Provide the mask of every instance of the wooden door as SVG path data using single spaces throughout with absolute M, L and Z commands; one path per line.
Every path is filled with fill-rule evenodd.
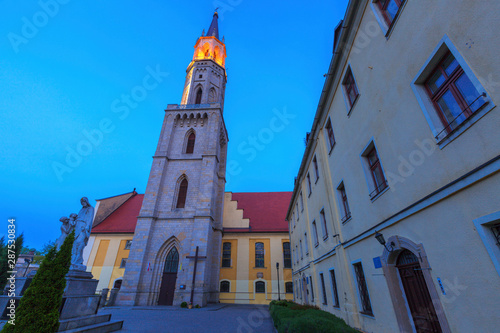
M 442 332 L 424 277 L 417 257 L 410 250 L 405 250 L 398 256 L 397 265 L 406 297 L 417 333 L 438 333 Z
M 159 296 L 158 305 L 172 305 L 174 298 L 177 274 L 178 265 L 179 257 L 177 249 L 173 247 L 168 254 L 165 262 Z

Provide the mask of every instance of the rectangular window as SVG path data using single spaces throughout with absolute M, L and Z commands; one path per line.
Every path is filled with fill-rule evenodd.
M 370 191 L 370 198 L 374 198 L 376 196 L 385 189 L 388 187 L 387 182 L 385 178 L 382 166 L 376 149 L 372 141 L 362 155 L 366 159 L 367 171 L 369 174 L 368 179 Z
M 230 282 L 228 281 L 221 281 L 220 284 L 220 292 L 230 292 Z
M 125 247 L 124 249 L 126 250 L 130 250 L 132 242 L 132 240 L 126 240 Z
M 449 134 L 463 122 L 483 106 L 486 102 L 482 95 L 477 90 L 458 62 L 452 54 L 448 51 L 442 58 L 428 78 L 425 83 L 426 90 L 441 121 L 444 127 L 443 131 Z
M 229 242 L 224 242 L 223 245 L 222 263 L 222 267 L 231 267 L 231 243 Z
M 293 282 L 285 282 L 285 292 L 288 293 L 292 293 L 293 295 Z
M 379 0 L 378 2 L 378 6 L 381 12 L 384 19 L 389 27 L 393 24 L 392 23 L 398 14 L 400 8 L 402 4 L 403 4 L 405 0 Z
M 312 187 L 311 182 L 310 175 L 308 172 L 307 176 L 308 186 L 308 195 L 311 195 L 312 191 Z
M 313 235 L 315 243 L 315 246 L 318 246 L 319 242 L 318 240 L 318 236 L 316 223 L 314 220 L 312 223 L 313 231 Z
M 125 268 L 126 266 L 127 258 L 123 258 L 121 261 L 119 269 L 120 268 Z
M 350 219 L 351 215 L 351 213 L 349 207 L 347 196 L 345 188 L 344 183 L 342 182 L 337 189 L 339 194 L 340 202 L 340 209 L 341 207 L 343 217 L 341 219 L 342 223 L 343 223 Z
M 300 192 L 300 193 L 299 197 L 300 195 L 301 210 L 302 212 L 304 209 L 304 205 L 302 192 Z
M 292 217 L 293 225 L 295 228 L 296 223 L 295 214 L 295 210 L 293 213 L 292 211 Z
M 264 245 L 262 242 L 258 242 L 256 243 L 255 244 L 255 267 L 262 268 L 264 268 L 265 267 L 264 262 Z
M 265 282 L 261 281 L 257 281 L 256 283 L 255 281 L 255 292 L 258 293 L 265 293 Z
M 328 238 L 328 232 L 325 215 L 324 209 L 322 209 L 320 213 L 322 229 L 323 234 L 323 238 L 324 240 Z
M 368 290 L 362 265 L 359 261 L 358 263 L 353 264 L 354 269 L 356 277 L 359 294 L 360 299 L 362 308 L 362 312 L 361 313 L 369 315 L 373 315 L 370 299 L 369 297 Z
M 311 302 L 314 302 L 314 292 L 313 283 L 312 276 L 309 276 L 310 285 L 311 293 Z
M 298 208 L 298 203 L 296 203 L 296 207 L 297 215 L 296 213 L 297 217 L 297 221 L 299 221 L 299 216 L 300 216 Z
M 304 239 L 305 243 L 304 241 L 305 245 L 305 252 L 307 256 L 309 254 L 308 241 L 307 237 L 307 233 L 305 233 L 304 236 L 305 238 Z
M 353 75 L 351 68 L 349 66 L 344 77 L 343 82 L 343 87 L 346 98 L 348 105 L 348 109 L 352 108 L 359 94 L 358 91 Z
M 330 271 L 332 286 L 334 307 L 339 307 L 339 301 L 337 287 L 334 269 L 330 270 Z
M 333 147 L 335 143 L 335 139 L 333 130 L 332 126 L 331 121 L 329 118 L 325 127 L 327 136 L 327 140 L 330 151 Z
M 300 250 L 301 259 L 303 259 L 303 251 L 302 240 L 299 240 Z
M 323 300 L 323 304 L 326 305 L 327 305 L 327 297 L 323 273 L 320 273 L 320 277 L 322 288 Z
M 283 250 L 284 264 L 284 268 L 292 268 L 292 263 L 290 249 L 290 242 L 283 242 Z
M 491 230 L 496 241 L 496 245 L 500 248 L 500 223 L 497 224 L 492 226 L 490 230 Z
M 313 161 L 314 166 L 315 174 L 316 177 L 315 182 L 317 182 L 319 178 L 319 173 L 317 160 L 316 156 L 314 156 Z
M 299 262 L 298 253 L 298 246 L 297 244 L 295 249 L 296 259 L 297 264 Z

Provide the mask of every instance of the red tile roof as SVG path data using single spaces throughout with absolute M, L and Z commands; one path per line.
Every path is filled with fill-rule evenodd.
M 256 192 L 252 193 L 232 193 L 232 200 L 237 202 L 237 208 L 243 210 L 243 218 L 249 219 L 250 223 L 250 228 L 224 228 L 224 232 L 288 232 L 288 224 L 285 219 L 288 206 L 292 196 L 292 192 Z M 100 223 L 91 229 L 93 234 L 104 233 L 134 233 L 138 217 L 144 196 L 143 194 L 136 194 L 127 200 Z
M 292 192 L 256 192 L 252 193 L 232 193 L 232 200 L 237 202 L 237 209 L 243 209 L 243 218 L 248 218 L 250 221 L 250 229 L 224 228 L 224 232 L 288 232 L 288 222 L 285 220 L 288 207 L 292 196 Z
M 143 194 L 136 194 L 127 200 L 100 223 L 96 226 L 92 228 L 92 233 L 134 233 L 137 221 L 137 217 L 139 214 L 144 196 Z

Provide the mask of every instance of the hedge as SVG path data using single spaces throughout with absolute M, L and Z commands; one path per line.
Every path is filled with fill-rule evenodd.
M 273 319 L 275 326 L 279 333 L 358 333 L 360 332 L 348 326 L 343 319 L 339 318 L 332 314 L 321 310 L 314 306 L 300 305 L 290 301 L 272 301 L 270 304 L 270 313 Z

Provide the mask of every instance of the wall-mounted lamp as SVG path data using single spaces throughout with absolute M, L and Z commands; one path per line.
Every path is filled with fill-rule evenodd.
M 383 245 L 388 252 L 392 252 L 394 249 L 395 243 L 393 242 L 390 243 L 390 247 L 389 249 L 386 245 L 386 242 L 384 237 L 383 234 L 380 233 L 375 230 L 376 234 L 375 233 L 375 237 L 380 244 Z

